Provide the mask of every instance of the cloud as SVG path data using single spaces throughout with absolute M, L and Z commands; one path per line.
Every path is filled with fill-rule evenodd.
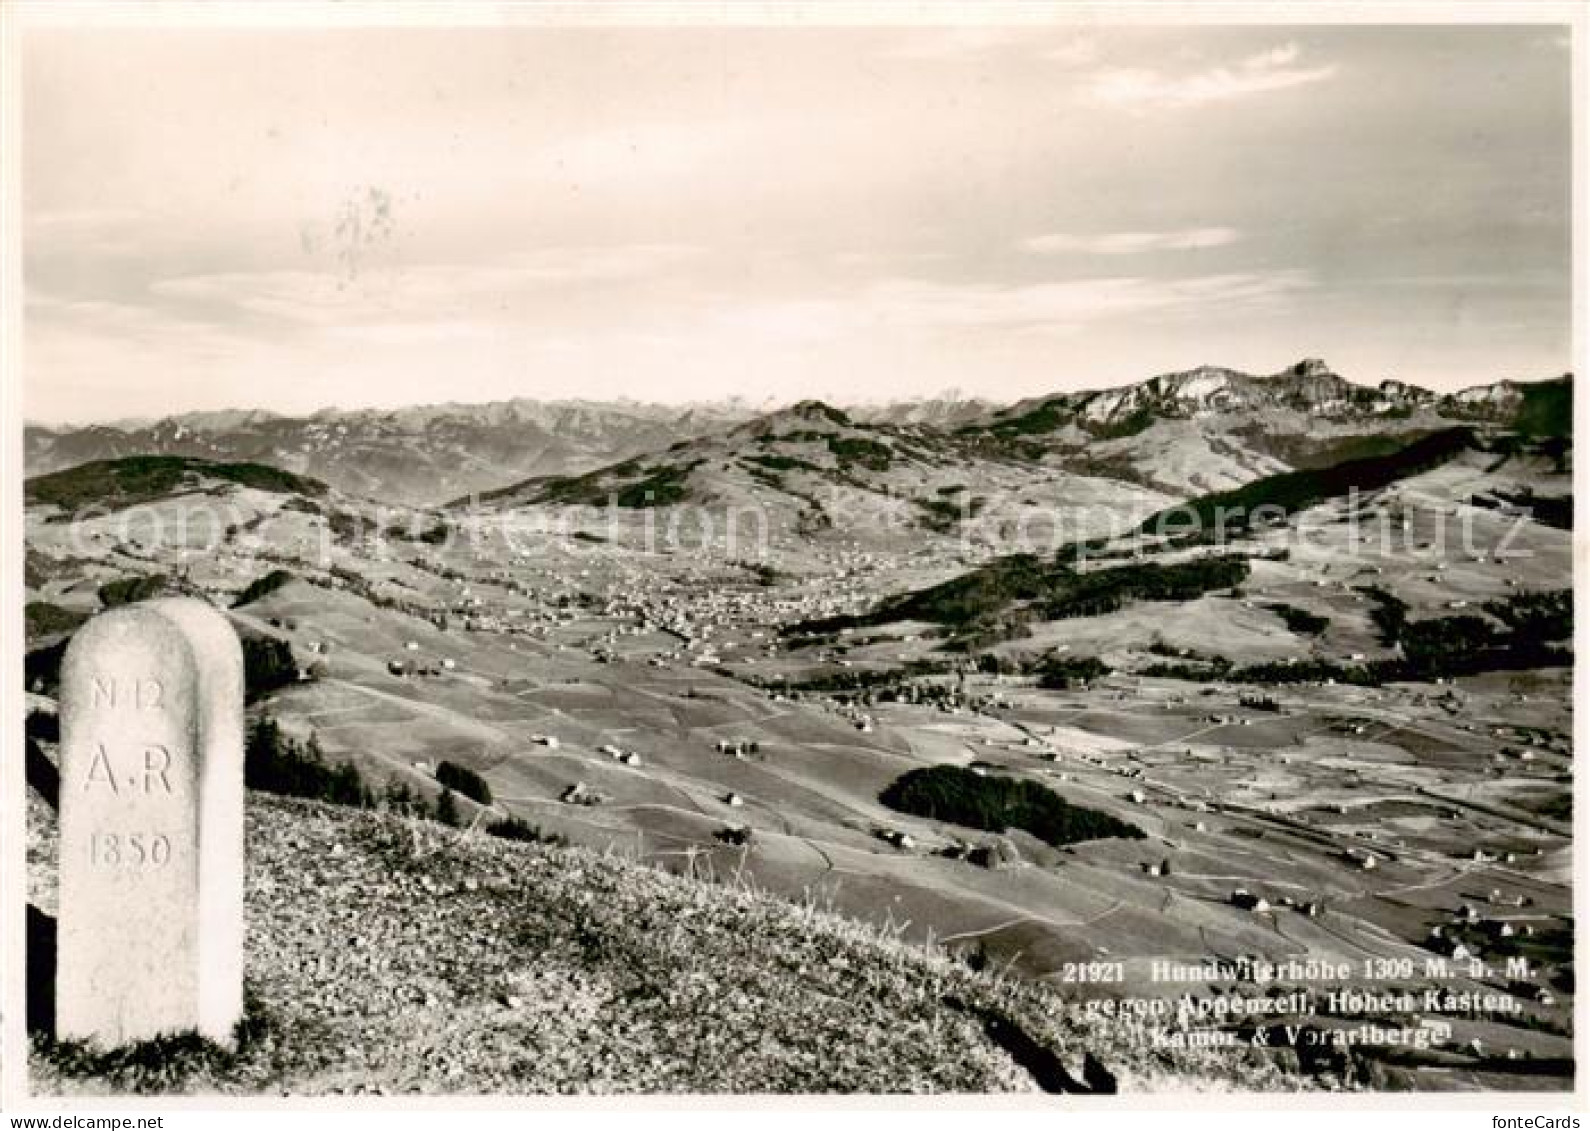
M 883 58 L 919 61 L 938 61 L 980 55 L 1009 46 L 1017 39 L 1018 28 L 986 27 L 952 27 L 915 32 L 881 52 Z
M 24 314 L 29 330 L 56 334 L 67 333 L 86 339 L 165 347 L 203 344 L 207 347 L 220 347 L 232 341 L 224 327 L 143 303 L 104 299 L 64 297 L 37 287 L 30 287 L 24 302 Z
M 1244 70 L 1255 71 L 1288 67 L 1300 57 L 1300 48 L 1294 41 L 1249 56 L 1242 63 Z
M 1128 255 L 1159 251 L 1199 250 L 1224 246 L 1237 242 L 1242 235 L 1234 229 L 1225 227 L 1210 227 L 1164 232 L 1119 232 L 1085 236 L 1066 233 L 1052 233 L 1030 237 L 1017 244 L 1022 251 L 1043 255 L 1076 253 L 1094 255 Z
M 1065 66 L 1083 66 L 1094 62 L 1100 54 L 1100 48 L 1097 40 L 1089 36 L 1078 35 L 1070 38 L 1061 43 L 1038 52 L 1039 59 Z
M 874 287 L 859 306 L 863 312 L 884 322 L 947 329 L 1071 331 L 1107 318 L 1206 308 L 1230 309 L 1235 304 L 1282 299 L 1312 284 L 1307 272 L 1288 270 L 1262 273 L 1233 273 L 1165 279 L 1136 276 L 1103 277 L 1021 285 L 943 284 L 920 280 L 885 281 Z
M 919 278 L 880 279 L 844 297 L 733 303 L 726 300 L 707 321 L 708 339 L 724 331 L 737 340 L 750 338 L 781 345 L 839 340 L 852 336 L 875 336 L 881 332 L 927 335 L 947 333 L 1070 334 L 1110 318 L 1216 310 L 1227 313 L 1237 306 L 1279 302 L 1312 285 L 1312 276 L 1296 269 L 1262 273 L 1232 273 L 1164 279 L 1133 276 L 1101 277 L 1020 285 L 943 282 Z
M 1336 65 L 1296 66 L 1303 52 L 1295 42 L 1289 42 L 1248 56 L 1233 67 L 1218 67 L 1176 75 L 1145 68 L 1114 68 L 1097 71 L 1088 87 L 1093 98 L 1100 103 L 1138 109 L 1180 109 L 1298 87 L 1327 79 L 1336 74 Z
M 508 255 L 482 263 L 434 263 L 360 271 L 291 269 L 187 275 L 158 280 L 147 288 L 155 300 L 178 306 L 197 306 L 218 317 L 257 318 L 308 326 L 339 327 L 434 320 L 447 322 L 484 304 L 503 303 L 525 293 L 566 295 L 573 288 L 611 287 L 652 282 L 688 265 L 702 250 L 690 244 L 638 243 L 621 245 L 552 247 Z
M 100 260 L 112 256 L 123 256 L 147 250 L 144 241 L 153 221 L 149 214 L 133 209 L 105 208 L 70 208 L 25 213 L 22 229 L 27 264 L 31 268 L 47 257 L 59 262 L 76 255 L 88 254 Z
M 938 249 L 902 250 L 867 250 L 852 249 L 836 252 L 833 256 L 833 263 L 844 268 L 871 269 L 897 269 L 906 264 L 925 265 L 945 262 L 951 258 L 951 253 Z
M 933 62 L 976 59 L 995 52 L 1019 50 L 1047 63 L 1076 67 L 1095 62 L 1100 52 L 1098 41 L 1090 35 L 1068 34 L 1057 39 L 1043 27 L 983 26 L 979 27 L 950 27 L 916 31 L 885 49 L 881 55 L 888 59 Z
M 34 211 L 25 217 L 25 224 L 30 236 L 44 237 L 61 233 L 100 235 L 108 230 L 119 229 L 146 219 L 145 214 L 133 209 L 94 207 Z
M 461 319 L 448 319 L 417 322 L 406 321 L 371 324 L 336 325 L 325 328 L 327 335 L 334 340 L 345 340 L 367 346 L 404 348 L 427 343 L 454 343 L 463 341 L 489 339 L 504 328 L 486 322 Z

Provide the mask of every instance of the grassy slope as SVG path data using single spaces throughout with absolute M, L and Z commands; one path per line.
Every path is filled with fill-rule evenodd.
M 1080 1079 L 1085 1051 L 1116 1072 L 1123 1089 L 1294 1088 L 1300 1082 L 1227 1050 L 1156 1052 L 1143 1035 L 1073 1016 L 1063 1000 L 1041 987 L 973 972 L 944 956 L 909 947 L 858 923 L 729 884 L 697 882 L 583 850 L 509 844 L 423 822 L 251 794 L 248 802 L 247 976 L 250 1015 L 236 1054 L 181 1041 L 102 1055 L 36 1038 L 31 1061 L 35 1092 L 129 1091 L 321 1094 L 347 1092 L 895 1092 L 1031 1090 L 1046 1061 Z M 49 812 L 35 804 L 29 848 L 31 898 L 53 914 Z
M 1168 515 L 1176 516 L 1175 531 L 1187 531 L 1191 516 L 1197 516 L 1191 527 L 1199 536 L 1245 529 L 1261 507 L 1286 516 L 1351 492 L 1376 490 L 1446 463 L 1475 443 L 1474 432 L 1467 428 L 1454 428 L 1428 434 L 1392 453 L 1349 460 L 1323 468 L 1287 472 L 1256 480 L 1232 490 L 1205 495 L 1146 518 L 1139 529 L 1160 533 L 1171 533 L 1163 525 Z
M 1536 437 L 1572 437 L 1572 415 L 1573 386 L 1571 376 L 1525 385 L 1522 400 L 1514 422 L 1515 429 L 1527 436 Z
M 1106 613 L 1134 601 L 1190 600 L 1206 592 L 1240 584 L 1249 573 L 1245 558 L 1221 556 L 1176 563 L 1131 563 L 1078 572 L 1062 561 L 1050 561 L 1028 553 L 1000 557 L 938 585 L 884 599 L 871 612 L 805 622 L 789 627 L 787 634 L 834 632 L 846 628 L 871 627 L 910 619 L 962 629 L 1006 617 L 1021 621 L 1062 619 Z
M 102 506 L 113 510 L 155 500 L 178 490 L 189 476 L 219 481 L 276 493 L 296 493 L 308 496 L 324 495 L 328 489 L 320 481 L 257 463 L 220 463 L 197 458 L 174 456 L 136 456 L 119 459 L 95 461 L 26 480 L 25 491 L 27 503 L 53 504 L 69 510 L 87 506 Z
M 1187 600 L 1209 590 L 1240 584 L 1248 569 L 1241 559 L 1232 557 L 1169 565 L 1150 563 L 1109 567 L 1082 574 L 1026 553 L 997 559 L 939 585 L 884 600 L 867 614 L 830 618 L 794 626 L 794 632 L 830 632 L 845 628 L 869 627 L 901 620 L 920 620 L 961 627 L 1005 617 L 1016 602 L 1035 602 L 1024 618 L 1050 620 L 1109 611 L 1124 602 L 1139 600 Z M 1205 495 L 1146 518 L 1139 529 L 1199 538 L 1217 532 L 1232 534 L 1244 530 L 1261 506 L 1287 515 L 1354 490 L 1374 490 L 1445 463 L 1472 445 L 1475 434 L 1468 428 L 1453 428 L 1425 436 L 1391 454 L 1346 461 L 1324 469 L 1289 472 L 1260 479 L 1233 490 Z M 1168 516 L 1177 520 L 1168 531 L 1163 527 Z

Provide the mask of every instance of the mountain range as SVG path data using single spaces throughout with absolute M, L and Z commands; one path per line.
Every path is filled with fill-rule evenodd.
M 258 461 L 322 480 L 347 493 L 426 505 L 517 485 L 533 498 L 545 485 L 595 473 L 595 485 L 623 479 L 628 461 L 659 455 L 648 466 L 677 470 L 690 461 L 704 463 L 743 443 L 776 444 L 770 437 L 842 427 L 838 451 L 857 455 L 873 443 L 873 458 L 849 458 L 841 471 L 867 489 L 882 447 L 943 465 L 975 459 L 1042 464 L 1084 475 L 1111 478 L 1175 496 L 1222 489 L 1289 468 L 1329 463 L 1378 443 L 1397 443 L 1459 420 L 1513 425 L 1538 435 L 1564 434 L 1571 414 L 1571 378 L 1532 383 L 1505 381 L 1444 395 L 1393 380 L 1372 387 L 1348 381 L 1314 358 L 1267 376 L 1208 365 L 1123 386 L 1033 398 L 1002 407 L 952 393 L 921 400 L 864 405 L 813 413 L 810 402 L 764 414 L 742 401 L 675 406 L 629 402 L 513 400 L 473 405 L 450 403 L 385 410 L 328 410 L 296 418 L 257 410 L 224 410 L 84 427 L 25 427 L 25 460 L 29 475 L 135 454 L 176 455 L 222 461 Z M 826 467 L 830 461 L 810 458 L 811 437 L 760 455 Z M 779 469 L 763 461 L 761 480 Z M 826 434 L 814 442 L 828 450 Z

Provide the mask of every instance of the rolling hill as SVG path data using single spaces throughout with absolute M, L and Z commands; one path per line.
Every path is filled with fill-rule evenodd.
M 1031 398 L 1002 408 L 952 392 L 915 400 L 843 407 L 847 425 L 869 440 L 873 431 L 969 459 L 1042 461 L 1073 473 L 1122 479 L 1174 496 L 1201 494 L 1282 470 L 1320 466 L 1356 455 L 1376 454 L 1425 432 L 1463 422 L 1513 426 L 1537 437 L 1566 435 L 1571 423 L 1571 378 L 1529 383 L 1504 381 L 1444 396 L 1394 380 L 1367 387 L 1345 380 L 1319 360 L 1305 360 L 1277 374 L 1260 377 L 1210 365 L 1117 387 Z M 739 425 L 803 411 L 799 405 L 767 415 L 739 401 L 676 406 L 629 403 L 520 400 L 482 404 L 442 404 L 390 410 L 326 410 L 307 417 L 287 417 L 257 410 L 227 410 L 74 428 L 30 425 L 25 429 L 25 462 L 30 476 L 133 455 L 177 455 L 219 462 L 260 462 L 319 479 L 347 493 L 425 506 L 533 480 L 570 479 L 664 453 L 684 440 L 727 440 Z
M 477 503 L 496 511 L 543 507 L 607 507 L 636 512 L 688 503 L 710 510 L 752 512 L 768 518 L 775 531 L 795 538 L 854 537 L 869 543 L 912 538 L 993 541 L 1038 507 L 1050 522 L 1090 535 L 1099 521 L 1122 515 L 1141 515 L 1166 501 L 1165 496 L 1128 483 L 1046 467 L 1015 452 L 991 451 L 925 425 L 864 423 L 833 406 L 810 400 L 742 423 L 723 433 L 676 443 L 667 450 L 576 476 L 535 477 L 472 499 L 454 500 L 455 508 Z
M 1014 447 L 1068 467 L 1111 473 L 1178 495 L 1197 495 L 1236 487 L 1251 480 L 1290 469 L 1320 468 L 1356 456 L 1383 454 L 1425 434 L 1465 422 L 1519 429 L 1537 437 L 1565 436 L 1571 428 L 1571 377 L 1529 384 L 1506 381 L 1443 396 L 1396 380 L 1369 387 L 1348 381 L 1317 359 L 1308 359 L 1278 373 L 1261 377 L 1211 365 L 1159 376 L 1134 385 L 1026 400 L 958 429 L 958 435 L 997 447 Z
M 25 430 L 25 464 L 34 475 L 84 463 L 137 455 L 175 455 L 221 462 L 259 461 L 322 480 L 348 493 L 410 504 L 433 503 L 474 490 L 493 488 L 518 476 L 589 469 L 733 424 L 748 414 L 732 404 L 685 406 L 520 400 L 477 405 L 446 404 L 390 410 L 324 411 L 302 419 L 255 411 L 192 413 L 146 422 L 59 429 L 30 425 Z

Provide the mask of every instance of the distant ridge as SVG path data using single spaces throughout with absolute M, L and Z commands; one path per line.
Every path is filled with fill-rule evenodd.
M 1388 379 L 1374 386 L 1353 383 L 1332 370 L 1325 361 L 1311 357 L 1275 374 L 1257 375 L 1212 365 L 1157 376 L 1135 384 L 1028 399 L 993 414 L 979 426 L 1006 432 L 1045 432 L 1070 424 L 1098 434 L 1127 431 L 1159 419 L 1184 419 L 1224 414 L 1287 410 L 1331 418 L 1376 416 L 1395 418 L 1425 407 L 1452 418 L 1503 422 L 1516 414 L 1528 399 L 1570 384 L 1571 376 L 1529 383 L 1506 380 L 1444 395 L 1407 383 Z
M 1539 382 L 1502 381 L 1443 395 L 1398 380 L 1363 386 L 1340 376 L 1320 359 L 1305 359 L 1277 373 L 1260 376 L 1209 364 L 1120 386 L 1036 397 L 999 407 L 949 391 L 929 398 L 852 406 L 810 401 L 759 410 L 743 400 L 677 405 L 616 401 L 516 399 L 478 404 L 445 403 L 394 409 L 327 409 L 302 418 L 244 409 L 184 413 L 137 426 L 25 427 L 25 463 L 30 476 L 127 455 L 172 455 L 226 462 L 260 462 L 323 481 L 346 493 L 426 506 L 535 479 L 578 476 L 675 448 L 683 442 L 741 431 L 760 437 L 789 423 L 788 430 L 900 428 L 922 437 L 955 436 L 993 456 L 1068 461 L 1084 474 L 1106 474 L 1172 493 L 1193 494 L 1233 487 L 1251 478 L 1344 455 L 1338 444 L 1372 433 L 1395 432 L 1403 439 L 1461 421 L 1516 427 L 1538 436 L 1565 435 L 1571 426 L 1571 376 Z

